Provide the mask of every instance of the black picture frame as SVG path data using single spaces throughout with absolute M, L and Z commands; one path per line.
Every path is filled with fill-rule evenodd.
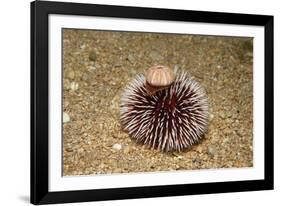
M 31 169 L 31 192 L 31 203 L 36 204 L 65 203 L 72 202 L 91 201 L 125 199 L 155 197 L 218 193 L 263 190 L 269 190 L 273 189 L 274 182 L 273 173 L 273 72 L 273 16 L 241 14 L 209 12 L 180 10 L 115 6 L 72 3 L 36 1 L 31 2 Z M 154 186 L 126 188 L 102 189 L 53 192 L 49 192 L 48 187 L 48 126 L 49 122 L 48 115 L 49 111 L 48 80 L 48 14 L 76 15 L 127 18 L 198 22 L 264 26 L 265 30 L 265 45 L 264 55 L 265 59 L 264 70 L 265 74 L 264 78 L 265 84 L 265 132 L 264 136 L 265 140 L 264 155 L 265 163 L 264 172 L 265 176 L 263 180 L 240 181 L 209 183 Z

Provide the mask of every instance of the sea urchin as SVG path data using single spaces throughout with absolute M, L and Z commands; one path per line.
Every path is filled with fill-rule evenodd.
M 166 152 L 171 151 L 181 151 L 188 148 L 199 141 L 203 136 L 207 129 L 208 123 L 208 104 L 204 89 L 194 80 L 188 77 L 187 73 L 183 72 L 176 76 L 174 83 L 152 95 L 147 88 L 147 82 L 144 75 L 137 76 L 126 88 L 121 98 L 120 113 L 121 124 L 126 131 L 128 131 L 129 135 L 138 142 L 147 145 L 151 148 L 158 149 Z

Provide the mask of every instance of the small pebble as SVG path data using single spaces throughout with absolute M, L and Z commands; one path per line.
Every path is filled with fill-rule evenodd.
M 95 67 L 98 69 L 102 67 L 100 64 L 95 64 Z
M 224 112 L 220 112 L 219 115 L 222 119 L 225 119 L 225 113 Z
M 135 61 L 135 59 L 134 55 L 130 54 L 128 56 L 128 60 L 132 63 L 136 62 Z
M 83 153 L 84 151 L 84 149 L 82 148 L 80 148 L 76 151 L 79 153 Z
M 63 112 L 63 123 L 66 123 L 70 121 L 70 116 L 65 112 Z
M 89 78 L 89 75 L 85 74 L 82 75 L 82 80 L 86 82 Z
M 212 146 L 208 147 L 208 155 L 212 157 L 215 155 L 216 151 L 217 150 L 213 147 Z
M 181 160 L 182 158 L 183 160 L 183 156 L 179 155 L 178 154 L 177 159 Z
M 66 148 L 67 153 L 68 152 L 72 152 L 74 150 L 71 148 Z
M 227 112 L 227 114 L 226 114 L 228 118 L 231 118 L 232 117 L 232 113 L 231 112 Z
M 75 77 L 75 72 L 73 70 L 69 70 L 66 74 L 66 76 L 70 79 L 74 79 Z
M 157 60 L 161 60 L 164 58 L 160 55 L 162 54 L 160 54 L 156 51 L 152 51 L 149 55 L 151 59 L 155 61 Z
M 113 171 L 113 173 L 121 173 L 122 171 L 122 169 L 120 168 L 115 168 Z
M 79 84 L 75 82 L 71 82 L 70 87 L 70 89 L 74 91 L 78 89 L 79 88 Z
M 130 147 L 128 146 L 124 148 L 124 153 L 126 154 L 130 152 Z
M 83 43 L 81 46 L 80 44 L 80 49 L 84 50 L 86 47 L 85 43 L 84 45 Z
M 104 165 L 106 164 L 102 163 L 98 166 L 102 169 L 106 166 Z
M 92 71 L 96 70 L 96 67 L 94 66 L 89 66 L 89 70 Z
M 92 61 L 96 61 L 97 57 L 96 53 L 97 52 L 93 51 L 91 52 L 90 52 L 89 56 L 89 60 Z
M 179 153 L 174 152 L 173 155 L 175 156 L 174 159 L 183 159 L 183 156 L 178 154 Z
M 114 144 L 112 147 L 112 149 L 117 150 L 121 150 L 122 149 L 122 145 L 120 144 Z

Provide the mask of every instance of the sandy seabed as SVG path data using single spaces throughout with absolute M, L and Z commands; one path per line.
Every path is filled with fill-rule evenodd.
M 253 167 L 253 152 L 252 148 L 253 140 L 253 57 L 252 38 L 243 38 L 191 35 L 161 34 L 122 32 L 64 29 L 63 34 L 63 109 L 65 118 L 63 126 L 63 175 L 82 175 L 99 174 L 182 170 L 216 168 Z M 164 153 L 160 151 L 150 149 L 136 143 L 121 127 L 119 120 L 119 111 L 120 97 L 127 84 L 134 79 L 136 75 L 145 73 L 146 69 L 155 64 L 167 65 L 180 71 L 185 71 L 204 87 L 209 101 L 209 127 L 204 139 L 197 145 L 193 146 L 189 151 Z

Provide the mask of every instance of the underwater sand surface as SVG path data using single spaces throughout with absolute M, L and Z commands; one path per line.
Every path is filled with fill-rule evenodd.
M 253 139 L 252 129 L 253 125 L 253 115 L 252 111 L 253 103 L 252 38 L 243 38 L 185 35 L 94 31 L 90 30 L 81 30 L 63 29 L 63 110 L 66 117 L 63 126 L 63 175 L 78 175 L 141 172 L 184 170 L 214 168 L 253 167 L 253 153 L 252 149 Z M 189 151 L 164 153 L 160 151 L 150 149 L 136 143 L 121 127 L 119 120 L 119 109 L 120 97 L 126 85 L 138 74 L 143 74 L 151 65 L 160 64 L 188 72 L 206 91 L 209 103 L 209 127 L 204 139 L 197 145 L 193 146 Z

